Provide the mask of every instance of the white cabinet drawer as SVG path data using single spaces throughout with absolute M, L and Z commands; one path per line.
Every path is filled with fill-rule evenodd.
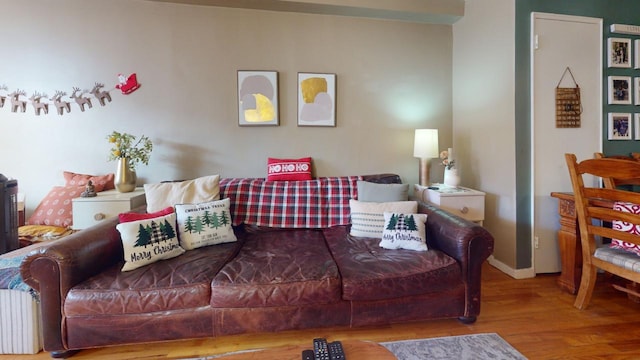
M 460 187 L 454 188 L 443 186 L 436 190 L 425 187 L 419 185 L 415 185 L 414 190 L 415 197 L 419 200 L 423 201 L 447 211 L 451 213 L 471 221 L 482 223 L 484 219 L 485 211 L 485 193 L 476 190 Z
M 439 207 L 451 213 L 471 221 L 480 221 L 484 220 L 484 197 L 476 196 L 466 196 L 462 197 L 441 197 L 440 200 Z
M 96 197 L 88 198 L 79 198 L 73 199 L 73 223 L 72 228 L 79 230 L 92 226 L 106 219 L 116 216 L 121 213 L 129 211 L 146 203 L 146 199 L 144 194 L 144 190 L 141 188 L 129 193 L 120 193 L 114 190 L 99 192 Z

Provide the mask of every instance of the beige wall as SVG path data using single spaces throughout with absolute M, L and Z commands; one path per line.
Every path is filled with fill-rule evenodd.
M 62 170 L 97 174 L 115 171 L 115 163 L 106 161 L 109 145 L 104 137 L 113 130 L 148 135 L 156 145 L 149 165 L 137 169 L 142 182 L 190 178 L 216 173 L 226 177 L 265 176 L 267 156 L 290 157 L 313 156 L 317 176 L 391 172 L 399 173 L 405 182 L 416 183 L 418 162 L 412 156 L 414 128 L 439 128 L 441 149 L 451 145 L 452 124 L 452 29 L 450 25 L 432 25 L 398 21 L 171 4 L 129 0 L 92 1 L 80 0 L 24 0 L 4 2 L 0 14 L 4 43 L 0 64 L 0 84 L 33 92 L 71 91 L 74 86 L 89 88 L 98 80 L 111 88 L 117 83 L 116 74 L 137 72 L 142 88 L 127 96 L 112 90 L 113 101 L 102 108 L 94 99 L 94 107 L 82 113 L 74 103 L 70 114 L 36 116 L 30 106 L 25 113 L 12 113 L 8 107 L 0 108 L 0 173 L 18 179 L 21 192 L 26 194 L 28 212 L 32 210 L 53 185 L 63 185 Z M 236 70 L 278 70 L 281 125 L 277 127 L 237 127 Z M 337 74 L 337 128 L 301 128 L 296 125 L 296 72 L 324 72 Z M 432 171 L 436 181 L 441 174 L 440 166 Z
M 453 104 L 454 108 L 453 124 L 454 134 L 453 143 L 462 168 L 462 183 L 486 192 L 486 218 L 484 225 L 495 237 L 495 249 L 491 263 L 514 277 L 528 277 L 516 271 L 516 254 L 515 119 L 515 81 L 515 2 L 511 0 L 466 0 L 465 16 L 453 26 L 454 46 Z

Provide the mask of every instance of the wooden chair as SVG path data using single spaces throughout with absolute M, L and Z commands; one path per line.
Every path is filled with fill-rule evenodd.
M 602 179 L 604 187 L 613 189 L 619 186 L 630 185 L 640 186 L 640 178 L 624 179 L 617 179 L 609 177 L 606 177 Z M 631 156 L 616 155 L 605 157 L 603 153 L 598 152 L 593 155 L 596 159 L 607 158 L 620 159 L 630 161 L 640 161 L 640 153 L 631 153 Z
M 588 306 L 595 286 L 598 268 L 610 273 L 635 282 L 640 282 L 640 256 L 624 250 L 615 249 L 608 246 L 598 246 L 595 238 L 606 238 L 619 239 L 625 242 L 640 245 L 640 235 L 638 235 L 608 227 L 605 223 L 619 220 L 634 225 L 640 226 L 640 214 L 622 212 L 606 207 L 596 206 L 591 200 L 600 199 L 610 203 L 621 202 L 640 204 L 640 193 L 613 188 L 590 187 L 585 185 L 584 176 L 591 175 L 604 179 L 610 178 L 617 182 L 622 182 L 640 178 L 640 162 L 609 158 L 588 159 L 578 163 L 574 154 L 566 154 L 565 158 L 570 174 L 575 200 L 576 215 L 579 223 L 583 256 L 583 266 L 581 282 L 574 306 L 580 309 L 584 309 Z
M 625 190 L 639 191 L 632 186 L 640 187 L 640 178 L 626 179 L 617 179 L 609 177 L 602 179 L 602 185 L 606 188 L 614 189 L 620 187 Z M 626 293 L 631 301 L 638 303 L 640 303 L 640 284 L 636 282 L 631 281 L 626 284 L 626 287 L 618 284 L 612 284 L 613 287 L 618 290 Z M 628 156 L 624 155 L 615 155 L 605 156 L 603 153 L 597 152 L 594 155 L 595 158 L 612 158 L 640 162 L 640 153 L 632 153 Z

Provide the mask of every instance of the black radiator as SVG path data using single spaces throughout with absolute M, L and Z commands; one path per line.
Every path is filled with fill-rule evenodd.
M 19 218 L 18 209 L 18 187 L 17 180 L 9 180 L 0 173 L 0 255 L 19 248 L 18 231 Z

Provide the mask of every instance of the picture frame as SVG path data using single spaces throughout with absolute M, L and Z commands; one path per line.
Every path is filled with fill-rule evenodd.
M 608 140 L 632 140 L 632 135 L 631 137 L 632 132 L 631 113 L 608 113 Z
M 633 48 L 634 50 L 634 69 L 640 69 L 640 39 L 635 39 L 634 42 Z
M 237 77 L 238 126 L 279 126 L 278 71 L 259 71 L 237 70 Z
M 297 93 L 298 101 L 297 122 L 298 126 L 313 126 L 336 127 L 336 74 L 326 73 L 315 73 L 299 72 L 297 82 Z
M 617 104 L 628 105 L 632 103 L 631 101 L 632 85 L 630 76 L 608 76 L 608 104 Z
M 634 94 L 634 104 L 636 105 L 640 105 L 640 77 L 634 77 L 633 84 L 634 84 L 633 88 Z
M 634 129 L 634 139 L 636 140 L 640 140 L 640 113 L 635 113 L 634 116 L 634 125 L 633 123 Z
M 608 38 L 608 67 L 619 68 L 631 68 L 631 39 L 627 38 Z

